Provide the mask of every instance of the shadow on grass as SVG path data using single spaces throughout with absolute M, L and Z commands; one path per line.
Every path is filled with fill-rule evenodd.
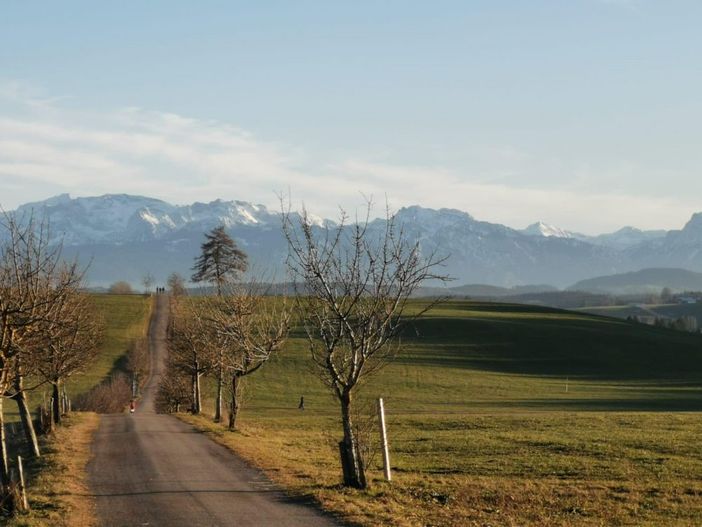
M 423 367 L 433 366 L 469 369 L 503 373 L 576 378 L 591 380 L 612 380 L 685 381 L 691 383 L 702 378 L 702 336 L 617 321 L 587 317 L 578 318 L 540 318 L 526 319 L 508 316 L 497 319 L 462 316 L 450 317 L 429 317 L 415 322 L 412 327 L 406 329 L 403 339 L 406 349 L 395 361 L 399 364 Z M 511 306 L 490 306 L 490 310 L 506 309 Z

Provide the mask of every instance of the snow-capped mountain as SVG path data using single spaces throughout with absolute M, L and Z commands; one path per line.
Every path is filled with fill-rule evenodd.
M 173 270 L 188 277 L 206 231 L 222 223 L 250 257 L 253 268 L 270 280 L 285 280 L 286 241 L 281 231 L 280 214 L 263 206 L 241 201 L 217 201 L 176 206 L 154 198 L 123 195 L 77 198 L 62 195 L 45 201 L 23 205 L 15 212 L 20 215 L 33 214 L 48 218 L 54 238 L 63 240 L 64 254 L 90 264 L 88 277 L 92 285 L 107 285 L 117 280 L 128 280 L 136 285 L 147 271 L 162 282 Z M 696 214 L 680 231 L 639 231 L 630 227 L 610 234 L 588 237 L 540 223 L 521 231 L 503 225 L 480 221 L 465 212 L 452 209 L 434 209 L 412 206 L 398 210 L 397 218 L 410 238 L 419 242 L 422 251 L 447 257 L 444 271 L 455 279 L 456 283 L 478 283 L 509 287 L 522 284 L 539 283 L 563 287 L 587 278 L 637 270 L 647 267 L 678 267 L 702 272 L 702 214 Z M 319 218 L 315 220 L 316 228 L 336 225 L 333 221 Z M 384 228 L 384 220 L 374 220 L 368 228 L 379 231 Z
M 576 239 L 527 235 L 520 231 L 506 226 L 477 220 L 465 212 L 449 209 L 435 210 L 414 206 L 401 209 L 396 215 L 410 237 L 419 241 L 424 251 L 448 256 L 445 271 L 459 283 L 466 282 L 491 284 L 510 287 L 521 284 L 545 283 L 557 285 L 570 284 L 572 276 L 590 276 L 588 268 L 601 270 L 604 275 L 616 267 L 617 255 L 607 248 L 595 246 Z
M 158 239 L 182 229 L 208 230 L 217 225 L 224 225 L 228 228 L 243 225 L 255 225 L 264 226 L 279 223 L 278 215 L 270 212 L 265 206 L 239 201 L 227 201 L 217 200 L 210 203 L 195 203 L 191 205 L 175 206 L 158 199 L 120 194 L 71 199 L 69 195 L 63 194 L 42 202 L 26 204 L 18 208 L 17 213 L 23 215 L 34 213 L 44 214 L 50 219 L 51 231 L 55 239 L 61 239 L 65 247 L 94 243 L 120 243 Z
M 567 238 L 583 239 L 585 236 L 565 230 L 561 228 L 541 222 L 537 222 L 528 226 L 528 227 L 522 230 L 521 232 L 527 235 L 548 237 Z
M 593 244 L 620 250 L 627 249 L 648 242 L 666 237 L 667 231 L 663 230 L 652 230 L 644 231 L 630 226 L 624 227 L 614 232 L 591 236 L 566 230 L 559 227 L 547 224 L 543 222 L 537 222 L 520 231 L 524 234 L 534 236 L 565 238 L 575 239 L 587 242 Z

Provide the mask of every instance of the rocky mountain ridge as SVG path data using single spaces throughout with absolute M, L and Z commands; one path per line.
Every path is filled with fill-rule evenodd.
M 25 216 L 31 213 L 49 218 L 54 239 L 63 241 L 65 253 L 90 263 L 89 279 L 93 285 L 104 285 L 116 280 L 125 279 L 137 284 L 144 273 L 151 272 L 161 281 L 173 270 L 189 276 L 193 260 L 198 253 L 203 233 L 220 224 L 225 225 L 228 231 L 250 255 L 254 268 L 272 278 L 285 281 L 284 263 L 287 247 L 280 228 L 280 214 L 263 206 L 243 201 L 216 201 L 186 205 L 173 205 L 158 199 L 120 194 L 81 198 L 72 198 L 66 194 L 44 201 L 22 205 L 14 213 Z M 498 224 L 481 221 L 463 211 L 452 209 L 432 209 L 413 206 L 400 209 L 396 215 L 410 238 L 419 241 L 422 250 L 447 257 L 445 271 L 458 283 L 480 283 L 506 287 L 536 283 L 564 287 L 588 278 L 652 267 L 678 267 L 702 272 L 702 214 L 695 214 L 680 231 L 642 231 L 628 227 L 614 233 L 591 237 L 540 224 L 522 231 Z M 316 219 L 316 229 L 337 225 L 332 220 Z M 373 220 L 370 230 L 383 229 L 384 220 Z

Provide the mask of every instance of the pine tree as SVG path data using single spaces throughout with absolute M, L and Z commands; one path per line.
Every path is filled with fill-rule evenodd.
M 194 273 L 191 279 L 195 282 L 210 282 L 216 286 L 218 295 L 222 294 L 222 287 L 228 279 L 236 278 L 241 273 L 245 272 L 247 268 L 247 255 L 237 247 L 236 243 L 225 231 L 224 226 L 220 226 L 205 234 L 206 241 L 201 246 L 201 255 L 197 258 L 193 269 Z

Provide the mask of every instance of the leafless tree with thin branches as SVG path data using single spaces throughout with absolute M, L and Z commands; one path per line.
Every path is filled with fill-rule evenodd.
M 182 406 L 186 404 L 190 399 L 191 395 L 190 379 L 179 367 L 169 360 L 166 365 L 165 373 L 160 380 L 156 400 L 156 408 L 158 412 L 167 413 L 179 412 Z
M 230 284 L 226 289 L 226 294 L 216 297 L 210 297 L 205 310 L 217 347 L 221 354 L 219 359 L 223 370 L 230 379 L 230 399 L 228 428 L 234 431 L 241 406 L 241 392 L 243 379 L 258 370 L 282 348 L 288 336 L 290 321 L 290 312 L 285 298 L 275 298 L 267 297 L 260 284 L 254 280 L 244 284 Z
M 372 203 L 368 201 L 364 218 L 349 224 L 349 216 L 342 210 L 337 226 L 323 228 L 315 226 L 305 208 L 300 214 L 290 212 L 290 206 L 283 206 L 282 222 L 289 249 L 288 267 L 295 284 L 297 309 L 307 333 L 312 358 L 321 380 L 327 384 L 340 403 L 344 438 L 339 444 L 344 483 L 348 486 L 364 489 L 367 485 L 363 463 L 354 429 L 352 406 L 357 389 L 362 380 L 389 362 L 399 349 L 399 336 L 405 325 L 428 311 L 437 301 L 409 306 L 411 294 L 426 280 L 444 281 L 449 278 L 436 272 L 444 260 L 434 253 L 423 256 L 418 242 L 411 242 L 396 217 L 386 208 L 386 219 L 371 221 Z
M 80 285 L 83 273 L 76 264 L 63 263 L 60 244 L 51 246 L 47 222 L 37 221 L 33 217 L 19 218 L 11 214 L 5 214 L 0 221 L 0 288 L 0 476 L 4 492 L 9 484 L 9 464 L 4 426 L 3 402 L 5 398 L 12 398 L 17 402 L 25 433 L 35 455 L 39 456 L 39 448 L 27 403 L 26 392 L 37 386 L 27 387 L 24 382 L 30 375 L 37 373 L 36 367 L 39 361 L 36 351 L 50 340 L 45 326 L 55 319 L 56 307 L 76 292 Z M 40 377 L 38 383 L 44 382 Z
M 171 304 L 171 317 L 168 330 L 169 354 L 172 364 L 190 377 L 191 381 L 191 413 L 200 414 L 202 407 L 201 378 L 216 366 L 216 358 L 210 345 L 210 332 L 202 312 L 196 304 L 197 300 L 190 298 L 183 298 Z
M 65 381 L 73 375 L 82 372 L 95 360 L 103 332 L 104 322 L 95 315 L 95 308 L 89 296 L 76 289 L 68 291 L 51 306 L 46 315 L 37 324 L 35 330 L 38 336 L 32 355 L 32 361 L 34 368 L 41 378 L 52 386 L 52 406 L 50 426 L 61 423 L 61 389 Z M 62 272 L 69 273 L 74 272 L 69 268 Z

